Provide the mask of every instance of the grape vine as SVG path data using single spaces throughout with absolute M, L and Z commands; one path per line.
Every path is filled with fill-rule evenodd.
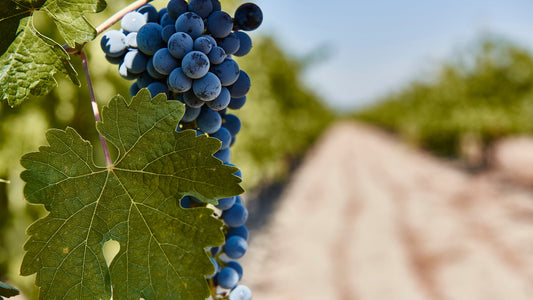
M 40 287 L 40 299 L 207 299 L 243 300 L 252 298 L 251 289 L 239 283 L 244 273 L 238 261 L 247 251 L 248 232 L 245 223 L 249 215 L 241 197 L 241 172 L 231 161 L 231 148 L 241 127 L 240 119 L 227 111 L 239 109 L 244 105 L 252 81 L 233 58 L 247 55 L 252 50 L 252 40 L 246 32 L 257 29 L 262 21 L 262 13 L 257 5 L 248 2 L 238 7 L 233 16 L 222 10 L 219 0 L 171 0 L 159 11 L 146 0 L 135 1 L 96 28 L 88 23 L 84 14 L 101 12 L 106 6 L 103 0 L 83 0 L 75 1 L 47 0 L 37 2 L 8 0 L 0 9 L 0 29 L 8 36 L 0 45 L 0 98 L 12 106 L 19 105 L 30 95 L 45 95 L 56 85 L 54 74 L 63 73 L 69 76 L 74 84 L 81 85 L 68 55 L 80 56 L 88 87 L 97 128 L 106 161 L 103 168 L 93 162 L 93 146 L 70 127 L 65 130 L 53 129 L 47 132 L 48 145 L 22 158 L 25 197 L 30 203 L 43 204 L 49 213 L 28 228 L 29 239 L 23 248 L 26 252 L 21 268 L 21 275 L 37 274 L 36 285 Z M 130 89 L 131 100 L 116 96 L 102 111 L 102 118 L 96 103 L 84 46 L 102 33 L 101 47 L 109 63 L 118 65 L 118 73 L 127 80 L 135 80 Z M 62 46 L 39 32 L 33 25 L 33 13 L 42 10 L 52 17 L 66 43 Z M 121 245 L 118 253 L 109 263 L 103 255 L 103 245 L 112 239 Z M 0 282 L 0 298 L 18 294 L 17 290 Z M 118 150 L 117 157 L 111 158 L 108 143 Z M 120 21 L 121 30 L 107 30 Z

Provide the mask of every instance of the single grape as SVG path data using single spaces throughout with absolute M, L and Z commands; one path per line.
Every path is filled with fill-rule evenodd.
M 126 37 L 123 33 L 118 30 L 110 30 L 101 38 L 101 47 L 105 54 L 110 57 L 121 57 L 127 50 Z
M 116 57 L 112 57 L 107 54 L 105 54 L 105 56 L 106 60 L 112 64 L 119 65 L 123 62 L 124 58 L 124 55 L 123 55 Z
M 135 32 L 130 32 L 126 37 L 126 43 L 127 47 L 132 48 L 137 48 L 137 33 Z
M 246 221 L 248 217 L 248 212 L 245 206 L 238 204 L 236 204 L 227 210 L 223 213 L 222 217 L 224 221 L 228 226 L 233 227 L 237 227 L 243 225 Z
M 217 46 L 213 47 L 208 55 L 209 60 L 211 64 L 216 65 L 221 63 L 225 60 L 227 56 L 223 48 L 219 47 L 220 46 Z
M 159 17 L 158 22 L 160 22 L 164 15 L 168 13 L 167 10 L 167 8 L 165 7 L 161 9 L 158 13 Z
M 171 18 L 168 14 L 169 13 L 167 13 L 163 15 L 159 23 L 162 27 L 164 27 L 170 25 L 175 25 L 175 21 L 177 20 Z
M 191 11 L 197 14 L 203 18 L 207 18 L 209 15 L 213 10 L 213 3 L 209 0 L 190 0 L 188 7 L 189 11 Z
M 153 57 L 150 57 L 147 62 L 146 70 L 148 74 L 152 77 L 156 79 L 162 79 L 166 77 L 165 75 L 160 73 L 156 70 L 155 69 L 153 65 Z
M 153 6 L 149 4 L 147 4 L 137 9 L 137 12 L 142 13 L 140 14 L 144 15 L 147 20 L 147 22 L 153 22 L 157 23 L 159 21 L 159 17 L 157 9 Z
M 167 86 L 163 83 L 159 82 L 156 81 L 149 84 L 147 87 L 150 93 L 152 98 L 161 93 L 167 95 L 168 91 L 168 90 Z
M 234 196 L 232 197 L 222 198 L 218 200 L 218 205 L 216 205 L 217 208 L 221 210 L 226 210 L 232 207 L 236 201 Z
M 130 49 L 126 54 L 124 58 L 124 64 L 128 71 L 134 74 L 139 74 L 145 71 L 148 59 L 148 57 L 144 54 L 136 49 Z
M 228 103 L 228 108 L 236 110 L 241 108 L 245 105 L 247 97 L 245 96 L 237 98 L 231 98 L 231 100 L 229 104 Z
M 207 55 L 208 55 L 214 46 L 216 46 L 216 41 L 214 45 L 213 42 L 208 36 L 199 36 L 194 42 L 194 44 L 193 49 L 201 52 Z
M 261 10 L 256 4 L 250 3 L 246 3 L 238 7 L 235 13 L 234 18 L 234 23 L 237 28 L 247 31 L 253 30 L 259 27 L 263 19 L 263 15 Z
M 231 16 L 225 12 L 221 11 L 214 11 L 207 19 L 207 30 L 211 33 L 213 37 L 218 38 L 224 38 L 228 36 L 232 32 L 233 26 L 233 20 Z
M 228 89 L 224 87 L 222 87 L 222 88 L 219 95 L 214 100 L 207 102 L 206 103 L 209 108 L 213 110 L 218 111 L 225 109 L 227 107 L 231 100 L 230 94 Z
M 178 67 L 173 70 L 169 75 L 167 83 L 170 91 L 178 93 L 182 93 L 187 91 L 191 89 L 192 84 L 192 80 L 183 73 L 181 68 Z
M 178 18 L 175 23 L 176 32 L 184 32 L 190 35 L 194 39 L 198 37 L 203 33 L 204 29 L 204 23 L 201 17 L 193 12 L 188 12 L 181 14 Z
M 197 97 L 196 96 L 192 90 L 186 91 L 183 95 L 184 102 L 191 107 L 198 108 L 203 106 L 205 102 L 201 100 Z
M 135 11 L 127 13 L 122 19 L 121 22 L 121 28 L 125 31 L 129 33 L 130 32 L 137 32 L 141 27 L 147 23 L 147 16 Z
M 241 265 L 238 262 L 234 261 L 228 261 L 225 266 L 233 269 L 237 272 L 239 277 L 239 281 L 240 281 L 243 275 L 243 269 Z
M 191 122 L 197 119 L 201 111 L 201 107 L 193 107 L 186 105 L 185 109 L 185 113 L 182 118 L 182 121 L 185 122 Z
M 214 158 L 215 157 L 222 161 L 224 164 L 229 163 L 231 155 L 231 152 L 229 148 L 227 148 L 225 149 L 219 150 L 214 154 Z
M 193 50 L 193 46 L 194 44 L 193 40 L 190 35 L 184 32 L 177 32 L 170 36 L 168 43 L 168 48 L 171 55 L 178 59 L 182 59 L 185 55 Z
M 164 27 L 163 28 L 161 34 L 163 42 L 166 44 L 168 44 L 168 42 L 171 36 L 176 32 L 175 30 L 175 26 L 173 25 L 168 25 Z
M 247 73 L 241 70 L 238 78 L 236 82 L 228 88 L 230 92 L 232 98 L 237 98 L 244 97 L 249 91 L 251 86 L 251 82 L 249 77 Z
M 184 0 L 170 0 L 167 5 L 167 12 L 170 17 L 175 20 L 182 14 L 188 11 L 188 3 Z
M 252 41 L 248 34 L 242 31 L 237 31 L 233 33 L 239 38 L 239 49 L 233 55 L 240 57 L 244 56 L 250 52 L 252 48 Z
M 193 90 L 196 96 L 200 99 L 204 101 L 211 101 L 215 99 L 220 95 L 222 86 L 218 77 L 209 71 L 206 75 L 199 79 L 195 80 L 192 85 Z
M 202 109 L 202 110 L 200 114 L 196 120 L 198 128 L 202 131 L 208 134 L 210 134 L 214 133 L 219 130 L 221 126 L 222 120 L 219 114 L 216 112 L 210 109 Z
M 197 79 L 201 78 L 207 74 L 209 70 L 210 66 L 209 60 L 205 54 L 199 51 L 191 51 L 184 56 L 182 62 L 182 68 L 184 73 L 188 76 L 193 79 Z
M 210 135 L 212 137 L 216 138 L 221 141 L 222 144 L 221 147 L 222 150 L 228 148 L 231 141 L 231 135 L 227 129 L 223 127 L 221 127 L 218 131 Z
M 230 293 L 229 298 L 229 300 L 252 300 L 252 293 L 250 289 L 247 286 L 243 285 L 239 285 L 233 289 Z
M 131 97 L 135 96 L 139 91 L 140 89 L 138 85 L 137 86 L 137 82 L 134 82 L 130 87 L 130 88 L 129 92 Z
M 246 240 L 239 236 L 232 236 L 226 240 L 226 242 L 223 248 L 227 256 L 231 258 L 236 259 L 241 258 L 246 252 L 248 246 Z
M 223 126 L 230 132 L 232 136 L 236 136 L 240 130 L 241 128 L 241 123 L 240 119 L 236 116 L 232 114 L 225 114 L 224 119 Z
M 228 238 L 235 235 L 239 236 L 245 239 L 246 240 L 248 240 L 249 234 L 247 227 L 244 225 L 240 225 L 242 226 L 234 227 L 230 227 L 230 228 L 226 234 L 226 238 Z M 235 204 L 237 204 L 237 199 L 236 197 Z
M 179 64 L 177 60 L 171 55 L 168 49 L 169 48 L 161 48 L 154 53 L 152 64 L 153 62 L 154 69 L 161 74 L 165 75 L 169 75 L 172 70 L 173 70 L 180 65 Z
M 156 51 L 160 49 L 163 45 L 162 34 L 162 26 L 156 23 L 148 23 L 141 28 L 137 33 L 137 41 L 138 49 L 142 52 L 148 55 L 154 55 Z
M 220 80 L 222 86 L 229 86 L 235 83 L 238 79 L 240 74 L 240 70 L 237 62 L 230 58 L 226 58 L 221 64 L 214 66 L 213 72 Z
M 211 0 L 213 9 L 213 11 L 220 11 L 221 9 L 221 4 L 219 0 Z
M 238 285 L 239 280 L 239 276 L 238 273 L 235 269 L 227 267 L 223 267 L 220 271 L 217 276 L 217 281 L 220 287 L 227 289 L 231 289 Z
M 231 34 L 219 41 L 219 46 L 223 48 L 226 54 L 229 55 L 236 53 L 239 49 L 240 45 L 240 40 L 238 36 L 234 33 L 231 33 Z

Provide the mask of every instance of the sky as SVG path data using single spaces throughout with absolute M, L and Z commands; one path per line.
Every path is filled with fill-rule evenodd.
M 434 75 L 440 63 L 450 60 L 457 51 L 464 50 L 483 34 L 489 33 L 503 36 L 512 41 L 533 51 L 533 0 L 527 0 L 402 0 L 360 1 L 338 0 L 334 1 L 302 0 L 254 0 L 263 9 L 264 21 L 258 33 L 273 35 L 289 53 L 302 58 L 315 53 L 323 53 L 320 59 L 312 63 L 305 72 L 304 82 L 311 87 L 331 106 L 341 111 L 360 107 L 373 103 L 376 99 L 402 87 L 412 80 Z

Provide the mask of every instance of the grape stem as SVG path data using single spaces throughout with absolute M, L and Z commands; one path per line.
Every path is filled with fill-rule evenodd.
M 116 13 L 105 21 L 96 28 L 97 34 L 98 35 L 99 35 L 113 25 L 122 19 L 122 17 L 128 13 L 137 9 L 143 6 L 152 1 L 153 0 L 138 0 L 124 8 L 118 12 Z
M 100 122 L 101 120 L 99 112 L 98 104 L 97 104 L 92 83 L 88 67 L 88 62 L 87 57 L 84 50 L 81 50 L 80 55 L 81 60 L 83 68 L 87 82 L 91 100 L 92 107 L 94 115 L 96 122 Z M 110 155 L 109 149 L 105 139 L 100 132 L 99 134 L 100 140 L 103 150 L 105 158 L 106 163 L 106 167 L 109 167 L 113 165 Z

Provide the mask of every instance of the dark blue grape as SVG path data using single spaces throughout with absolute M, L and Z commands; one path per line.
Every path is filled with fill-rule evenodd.
M 194 44 L 193 40 L 189 34 L 182 32 L 177 32 L 170 36 L 168 43 L 168 47 L 169 51 L 175 58 L 182 59 L 185 55 L 193 50 L 193 46 Z
M 226 198 L 223 198 L 218 200 L 218 205 L 216 205 L 217 208 L 221 210 L 226 210 L 230 208 L 234 205 L 235 201 L 235 197 L 230 197 Z
M 246 240 L 239 236 L 232 236 L 226 240 L 226 242 L 223 248 L 227 256 L 231 258 L 236 259 L 241 258 L 246 252 L 248 246 Z
M 107 54 L 105 54 L 105 57 L 108 62 L 112 64 L 119 65 L 122 63 L 123 63 L 124 57 L 124 55 L 123 55 L 116 57 L 112 57 Z
M 170 17 L 175 20 L 182 14 L 188 11 L 188 3 L 184 0 L 170 0 L 167 5 L 167 12 Z
M 184 32 L 190 35 L 194 39 L 198 37 L 203 33 L 204 29 L 204 23 L 201 17 L 193 12 L 186 12 L 178 17 L 175 23 L 176 32 Z
M 240 57 L 244 56 L 250 52 L 252 48 L 252 41 L 248 34 L 244 32 L 240 31 L 236 31 L 235 34 L 239 39 L 240 40 L 239 45 L 239 50 L 234 53 L 233 55 Z
M 221 126 L 222 122 L 220 115 L 216 112 L 210 109 L 202 109 L 201 113 L 200 114 L 197 119 L 196 118 L 198 128 L 202 131 L 208 134 L 212 134 L 219 130 Z
M 216 138 L 221 141 L 221 150 L 228 148 L 230 144 L 231 140 L 231 134 L 225 127 L 221 127 L 218 131 L 210 135 L 212 137 Z
M 137 83 L 140 89 L 141 88 L 145 88 L 151 83 L 157 81 L 159 81 L 150 76 L 148 72 L 143 72 L 137 79 Z
M 209 60 L 211 64 L 216 65 L 221 63 L 225 60 L 227 56 L 223 48 L 222 48 L 218 46 L 214 46 L 208 55 Z
M 231 227 L 238 227 L 244 224 L 246 221 L 248 217 L 248 213 L 247 208 L 242 205 L 238 204 L 234 204 L 231 208 L 223 212 L 222 218 L 227 225 Z
M 209 71 L 206 75 L 199 79 L 194 80 L 192 87 L 195 94 L 198 98 L 204 101 L 211 101 L 215 99 L 220 95 L 222 86 L 218 77 Z
M 137 32 L 141 27 L 147 23 L 147 17 L 139 12 L 134 11 L 128 13 L 122 18 L 121 23 L 121 27 L 124 31 L 129 32 Z
M 166 77 L 165 75 L 160 73 L 156 70 L 155 69 L 153 65 L 153 57 L 150 57 L 147 62 L 146 70 L 150 76 L 156 79 L 162 79 Z
M 152 98 L 161 93 L 167 95 L 168 91 L 168 89 L 166 85 L 160 82 L 151 82 L 147 87 L 150 93 Z
M 234 17 L 234 23 L 237 28 L 242 30 L 249 31 L 253 30 L 259 27 L 263 19 L 263 15 L 261 9 L 256 5 L 252 3 L 246 3 L 237 8 Z
M 228 108 L 236 110 L 241 108 L 245 105 L 247 97 L 245 96 L 237 98 L 231 98 L 231 100 L 228 106 Z
M 207 30 L 211 33 L 213 37 L 218 38 L 224 38 L 228 36 L 231 32 L 233 28 L 233 20 L 231 16 L 225 12 L 221 11 L 214 11 L 207 19 Z
M 238 36 L 234 33 L 232 33 L 226 37 L 219 42 L 218 45 L 223 48 L 225 52 L 227 55 L 231 55 L 238 51 L 240 46 L 240 40 Z
M 239 280 L 239 276 L 236 270 L 232 268 L 227 267 L 223 267 L 217 276 L 217 281 L 220 287 L 227 289 L 231 289 L 238 285 Z
M 188 105 L 195 108 L 198 108 L 203 106 L 205 102 L 197 98 L 193 91 L 191 90 L 188 91 L 183 94 L 183 96 L 184 102 Z
M 161 9 L 158 13 L 159 17 L 158 22 L 160 22 L 164 15 L 167 14 L 167 8 L 165 7 Z
M 201 107 L 191 107 L 187 105 L 186 106 L 185 113 L 181 120 L 184 122 L 191 122 L 197 119 L 201 111 Z
M 124 79 L 128 80 L 132 80 L 137 78 L 138 76 L 138 74 L 131 73 L 126 67 L 125 63 L 124 62 L 119 65 L 119 73 Z
M 221 4 L 219 0 L 211 0 L 213 9 L 213 11 L 217 11 L 221 10 Z
M 130 87 L 130 88 L 129 92 L 131 97 L 135 96 L 139 91 L 140 89 L 138 85 L 137 86 L 137 82 L 134 82 Z
M 124 57 L 124 64 L 128 71 L 134 74 L 138 74 L 144 72 L 146 69 L 146 67 L 148 59 L 146 55 L 136 49 L 132 49 L 128 51 Z
M 127 50 L 126 40 L 126 36 L 121 32 L 117 30 L 110 30 L 102 37 L 101 42 L 101 47 L 105 54 L 110 57 L 121 57 Z
M 213 3 L 209 0 L 190 0 L 188 7 L 189 11 L 191 11 L 197 14 L 201 17 L 206 19 L 213 10 Z
M 231 99 L 229 91 L 227 88 L 223 87 L 220 92 L 219 96 L 214 99 L 214 100 L 207 102 L 206 103 L 206 104 L 209 108 L 213 110 L 218 111 L 222 110 L 226 108 L 230 102 Z
M 241 70 L 239 76 L 239 77 L 235 83 L 228 88 L 230 92 L 232 98 L 237 98 L 244 97 L 249 91 L 251 86 L 251 82 L 249 77 L 247 73 Z
M 178 67 L 173 70 L 169 75 L 167 83 L 168 83 L 169 89 L 170 91 L 178 93 L 182 93 L 187 91 L 191 89 L 192 84 L 192 80 L 183 73 L 181 68 Z
M 238 79 L 240 74 L 240 70 L 238 64 L 233 59 L 227 58 L 220 64 L 213 67 L 213 72 L 220 80 L 222 86 L 229 86 L 235 83 Z
M 207 55 L 208 55 L 214 46 L 216 46 L 216 41 L 213 45 L 213 40 L 210 39 L 209 36 L 199 36 L 194 42 L 194 44 L 193 49 L 201 52 Z
M 242 226 L 234 227 L 230 227 L 227 233 L 226 232 L 226 237 L 228 238 L 235 235 L 240 236 L 246 240 L 248 240 L 249 234 L 247 227 L 244 225 L 240 225 Z M 234 202 L 237 203 L 237 201 Z
M 162 27 L 164 27 L 170 25 L 175 25 L 175 21 L 177 20 L 171 18 L 168 14 L 169 13 L 167 13 L 163 15 L 159 23 L 160 23 Z
M 209 60 L 205 54 L 199 51 L 191 51 L 184 56 L 182 62 L 182 68 L 184 73 L 188 76 L 193 79 L 197 79 L 201 78 L 207 74 L 209 70 L 210 66 Z
M 152 64 L 153 62 L 154 69 L 161 74 L 165 75 L 169 75 L 172 70 L 179 66 L 179 64 L 177 60 L 171 55 L 168 49 L 169 48 L 161 48 L 154 53 Z
M 162 26 L 156 23 L 148 23 L 139 29 L 137 36 L 137 45 L 139 50 L 144 53 L 148 55 L 154 55 L 156 51 L 160 49 L 163 45 L 162 34 Z
M 137 11 L 145 16 L 147 20 L 147 22 L 156 22 L 156 24 L 159 20 L 159 17 L 157 9 L 153 6 L 149 4 L 147 4 L 137 9 Z
M 226 114 L 224 117 L 224 121 L 223 126 L 230 132 L 232 136 L 236 136 L 240 130 L 241 128 L 241 123 L 240 119 L 236 116 L 232 114 Z
M 234 261 L 229 261 L 227 262 L 226 263 L 226 267 L 232 268 L 233 269 L 238 273 L 239 279 L 240 281 L 243 275 L 243 269 L 241 265 L 238 262 Z
M 168 42 L 171 36 L 176 32 L 175 30 L 175 26 L 173 25 L 168 25 L 163 28 L 161 33 L 162 39 L 165 44 L 168 44 Z
M 214 154 L 214 157 L 218 158 L 220 160 L 225 164 L 229 163 L 230 162 L 231 152 L 229 148 L 225 148 L 227 149 L 222 149 L 218 151 Z

